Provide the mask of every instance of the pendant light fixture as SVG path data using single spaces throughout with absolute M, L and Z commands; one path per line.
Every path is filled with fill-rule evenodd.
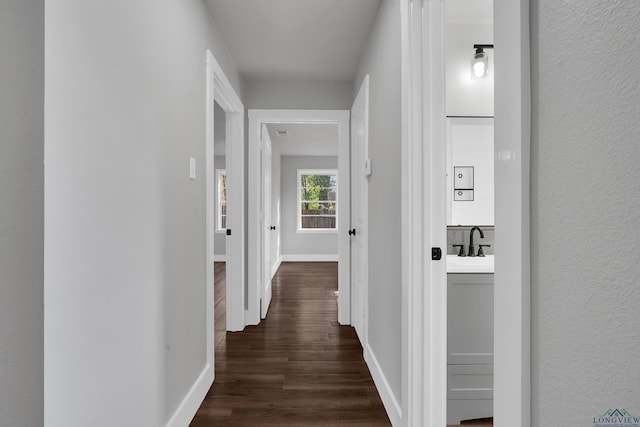
M 471 75 L 472 79 L 478 79 L 487 77 L 489 68 L 488 59 L 488 55 L 483 49 L 493 49 L 493 44 L 476 44 L 472 47 L 476 50 L 471 63 Z

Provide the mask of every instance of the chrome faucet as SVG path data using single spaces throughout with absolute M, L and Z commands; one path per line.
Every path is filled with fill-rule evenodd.
M 470 234 L 470 242 L 468 254 L 469 257 L 475 257 L 476 255 L 474 245 L 474 231 L 477 231 L 476 230 L 480 233 L 480 237 L 484 239 L 484 234 L 482 230 L 478 227 L 476 226 L 471 229 Z

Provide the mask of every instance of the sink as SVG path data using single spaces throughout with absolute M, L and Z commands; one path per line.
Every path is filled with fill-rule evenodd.
M 459 257 L 456 255 L 447 255 L 447 273 L 494 273 L 494 255 L 488 255 L 484 257 Z

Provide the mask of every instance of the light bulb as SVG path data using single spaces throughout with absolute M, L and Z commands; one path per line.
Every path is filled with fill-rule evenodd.
M 471 79 L 478 79 L 486 77 L 488 74 L 488 55 L 481 49 L 483 48 L 478 48 L 472 60 L 471 67 L 472 65 L 471 74 Z
M 480 61 L 481 62 L 475 62 L 473 65 L 473 74 L 475 78 L 480 78 L 484 76 L 486 69 L 485 71 L 485 66 L 484 62 Z

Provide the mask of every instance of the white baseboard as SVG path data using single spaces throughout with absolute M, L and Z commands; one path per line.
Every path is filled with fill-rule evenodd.
M 273 278 L 280 267 L 280 266 L 282 262 L 282 256 L 280 256 L 273 265 L 272 267 L 271 274 L 271 278 Z
M 388 382 L 369 344 L 367 343 L 364 354 L 365 362 L 366 362 L 387 413 L 391 422 L 392 426 L 396 427 L 401 426 L 402 420 L 402 412 L 401 407 Z
M 214 377 L 213 367 L 211 365 L 207 365 L 186 395 L 166 425 L 166 427 L 183 427 L 189 425 L 205 398 L 208 391 L 213 383 Z
M 284 255 L 284 253 L 281 257 L 281 262 L 338 262 L 338 254 L 307 254 L 309 255 L 300 254 Z
M 214 254 L 214 262 L 226 262 L 227 258 L 227 256 L 226 255 L 222 255 Z

